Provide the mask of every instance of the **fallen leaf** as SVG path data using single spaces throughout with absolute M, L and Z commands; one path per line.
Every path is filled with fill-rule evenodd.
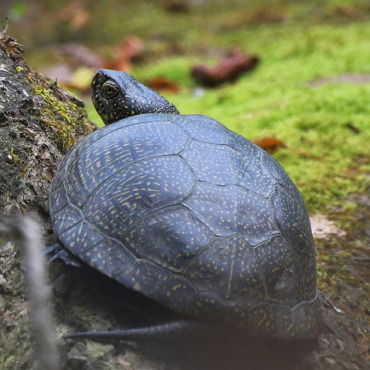
M 143 44 L 142 40 L 135 36 L 131 35 L 124 39 L 119 45 L 116 49 L 114 59 L 108 62 L 104 66 L 105 68 L 129 72 L 132 67 L 132 60 L 142 55 L 143 51 Z
M 90 17 L 89 12 L 85 8 L 86 5 L 81 1 L 73 1 L 62 8 L 57 14 L 57 18 L 62 21 L 69 23 L 73 29 L 77 30 L 84 26 L 88 21 Z
M 158 92 L 173 92 L 175 93 L 179 91 L 179 87 L 173 82 L 166 79 L 162 77 L 157 77 L 145 84 L 149 87 Z
M 220 61 L 218 65 L 212 68 L 204 65 L 197 65 L 192 68 L 191 74 L 196 81 L 205 86 L 214 87 L 226 82 L 233 82 L 242 74 L 255 68 L 259 62 L 259 58 L 256 56 L 247 56 L 239 50 L 234 50 Z
M 281 147 L 286 147 L 286 146 L 283 142 L 278 139 L 271 137 L 265 137 L 254 141 L 254 143 L 263 149 L 270 154 L 274 153 L 275 152 Z

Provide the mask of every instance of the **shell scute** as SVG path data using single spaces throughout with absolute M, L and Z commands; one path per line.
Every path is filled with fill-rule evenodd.
M 139 222 L 128 231 L 124 236 L 125 243 L 135 255 L 148 260 L 162 267 L 178 274 L 183 273 L 186 267 L 193 259 L 212 239 L 213 235 L 206 226 L 196 219 L 189 210 L 183 207 L 175 206 L 173 207 L 168 207 L 157 213 L 151 215 Z
M 250 245 L 256 245 L 270 238 L 275 233 L 280 232 L 274 220 L 273 210 L 271 206 L 270 201 L 239 186 L 234 185 L 220 186 L 204 182 L 198 182 L 195 187 L 191 197 L 190 197 L 183 202 L 195 215 L 200 220 L 216 235 L 222 237 L 229 237 L 237 233 L 247 241 Z

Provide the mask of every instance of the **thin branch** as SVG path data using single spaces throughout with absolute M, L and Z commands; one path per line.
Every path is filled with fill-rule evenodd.
M 24 255 L 25 263 L 25 270 L 28 282 L 28 288 L 31 305 L 31 314 L 34 330 L 36 342 L 38 349 L 37 353 L 38 359 L 38 369 L 43 370 L 60 370 L 60 360 L 55 337 L 54 327 L 48 303 L 48 288 L 44 258 L 42 252 L 44 249 L 41 232 L 38 224 L 33 220 L 26 216 L 0 216 L 0 234 L 20 245 Z

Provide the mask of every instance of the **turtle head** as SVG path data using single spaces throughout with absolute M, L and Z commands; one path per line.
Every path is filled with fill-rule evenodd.
M 106 125 L 131 116 L 147 113 L 166 113 L 179 114 L 177 108 L 158 93 L 150 88 L 142 84 L 136 80 L 128 73 L 105 69 L 99 69 L 96 73 L 92 81 L 92 101 L 97 111 Z

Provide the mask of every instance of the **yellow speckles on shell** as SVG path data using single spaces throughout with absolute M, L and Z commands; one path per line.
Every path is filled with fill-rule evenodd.
M 132 248 L 135 254 L 144 256 L 149 260 L 155 260 L 157 264 L 172 271 L 178 272 L 182 271 L 196 253 L 211 240 L 212 234 L 200 223 L 192 216 L 191 212 L 183 208 L 174 206 L 166 209 L 162 212 L 159 212 L 137 224 L 126 234 L 128 247 Z
M 119 172 L 114 175 L 114 181 L 106 182 L 96 190 L 94 197 L 90 197 L 82 209 L 90 208 L 91 203 L 100 204 L 104 201 L 108 203 L 108 209 L 105 207 L 98 208 L 86 218 L 91 222 L 102 226 L 103 230 L 106 226 L 110 231 L 111 236 L 120 239 L 130 226 L 155 210 L 174 203 L 175 204 L 188 196 L 192 192 L 194 181 L 194 177 L 182 159 L 176 156 L 165 156 L 163 157 L 157 157 L 144 161 L 138 162 L 130 166 L 130 171 Z M 152 187 L 146 188 L 140 186 L 149 178 L 153 178 Z M 112 213 L 112 209 L 116 209 L 117 213 Z M 155 184 L 160 184 L 156 189 Z M 156 170 L 152 170 L 153 165 Z M 136 201 L 131 200 L 134 197 Z
M 200 181 L 210 182 L 216 185 L 239 185 L 255 193 L 264 197 L 269 197 L 272 192 L 272 185 L 278 183 L 261 164 L 259 159 L 253 157 L 240 155 L 240 152 L 228 145 L 219 145 L 212 143 L 207 143 L 200 141 L 189 141 L 185 149 L 181 154 L 188 162 Z
M 265 311 L 261 310 L 259 310 L 259 314 L 261 314 L 262 318 L 260 320 L 257 324 L 257 326 L 261 326 L 266 319 L 266 315 Z
M 268 239 L 275 233 L 279 232 L 277 224 L 273 221 L 271 204 L 268 200 L 254 193 L 236 185 L 219 186 L 206 182 L 200 182 L 196 184 L 192 198 L 191 196 L 184 202 L 204 224 L 208 226 L 215 235 L 223 237 L 229 237 L 237 233 L 245 239 L 250 245 L 256 245 Z

